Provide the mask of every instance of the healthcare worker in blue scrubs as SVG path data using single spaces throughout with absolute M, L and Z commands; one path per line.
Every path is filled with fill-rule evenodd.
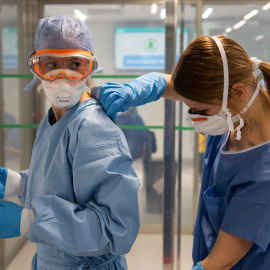
M 97 61 L 92 51 L 92 37 L 90 31 L 85 23 L 75 18 L 66 16 L 55 16 L 39 20 L 35 38 L 35 50 L 29 60 L 29 68 L 41 82 L 39 90 L 44 91 L 52 106 L 38 128 L 29 170 L 18 173 L 5 168 L 0 168 L 0 194 L 2 199 L 19 194 L 24 207 L 9 201 L 0 201 L 0 238 L 6 238 L 24 235 L 32 242 L 36 242 L 37 250 L 32 263 L 32 269 L 47 270 L 117 269 L 126 270 L 127 266 L 124 255 L 129 252 L 136 238 L 140 226 L 137 194 L 140 183 L 133 169 L 129 150 L 122 131 L 104 112 L 99 102 L 92 98 L 87 91 L 86 82 L 97 67 Z
M 125 85 L 111 83 L 104 86 L 99 93 L 99 97 L 108 115 L 113 116 L 131 106 L 138 106 L 155 100 L 162 96 L 166 98 L 183 101 L 189 108 L 189 115 L 196 131 L 209 135 L 206 150 L 197 218 L 194 230 L 193 259 L 194 263 L 192 270 L 221 270 L 225 269 L 250 270 L 270 270 L 270 136 L 270 64 L 259 60 L 254 57 L 250 58 L 243 48 L 232 39 L 222 36 L 209 37 L 205 36 L 196 39 L 188 46 L 181 56 L 171 76 L 154 72 L 142 76 Z M 258 84 L 259 78 L 254 75 L 254 71 L 259 69 L 262 73 L 266 86 L 265 90 Z

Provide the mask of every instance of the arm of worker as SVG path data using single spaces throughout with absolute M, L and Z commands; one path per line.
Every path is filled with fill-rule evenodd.
M 21 176 L 22 175 L 12 170 L 6 168 L 0 167 L 0 199 L 5 199 L 14 196 L 19 196 L 23 195 L 24 191 L 25 183 L 25 178 Z
M 28 237 L 31 242 L 48 244 L 66 252 L 78 256 L 97 256 L 110 253 L 116 255 L 128 253 L 137 236 L 140 224 L 138 204 L 138 190 L 140 183 L 134 171 L 127 144 L 121 131 L 109 118 L 104 116 L 107 120 L 100 124 L 98 116 L 93 115 L 94 121 L 90 124 L 84 123 L 76 136 L 78 142 L 74 150 L 69 149 L 70 162 L 73 164 L 72 173 L 73 190 L 76 203 L 54 195 L 37 196 L 32 201 L 32 205 L 35 212 L 35 218 L 30 230 Z M 91 135 L 91 140 L 86 139 Z
M 253 245 L 253 243 L 245 239 L 235 236 L 224 231 L 220 230 L 215 244 L 213 248 L 207 257 L 201 262 L 194 267 L 193 270 L 228 270 L 232 268 L 239 261 L 243 258 Z
M 155 101 L 162 97 L 169 99 L 179 100 L 179 95 L 174 91 L 171 80 L 171 75 L 158 73 L 156 72 L 153 72 L 146 74 L 139 77 L 127 84 L 112 83 L 112 82 L 107 83 L 98 90 L 98 93 L 92 93 L 98 97 L 106 113 L 109 117 L 116 118 L 118 112 L 122 112 L 127 110 L 131 106 L 138 106 L 143 105 L 150 102 Z

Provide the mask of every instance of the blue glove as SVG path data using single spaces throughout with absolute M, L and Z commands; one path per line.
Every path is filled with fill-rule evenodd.
M 7 178 L 8 170 L 9 169 L 0 167 L 0 199 L 3 199 L 4 198 L 5 190 L 6 182 Z
M 205 270 L 201 264 L 201 262 L 199 262 L 195 265 L 197 266 L 195 266 L 190 270 Z
M 131 106 L 139 106 L 159 99 L 163 94 L 167 86 L 167 81 L 164 75 L 156 72 L 152 72 L 141 76 L 132 81 L 128 84 L 108 83 L 101 87 L 99 91 L 99 99 L 106 113 L 109 117 L 116 118 L 118 112 L 122 112 L 127 110 Z
M 0 201 L 0 238 L 9 238 L 16 237 L 21 235 L 20 230 L 21 217 L 23 208 L 17 204 L 9 201 Z

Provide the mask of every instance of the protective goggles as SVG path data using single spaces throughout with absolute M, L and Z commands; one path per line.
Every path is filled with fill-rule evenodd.
M 32 53 L 28 62 L 28 66 L 31 72 L 40 79 L 53 82 L 58 79 L 67 79 L 73 82 L 84 80 L 88 76 L 97 69 L 98 65 L 96 58 L 90 51 L 86 51 L 69 49 L 48 49 L 46 50 L 41 50 Z

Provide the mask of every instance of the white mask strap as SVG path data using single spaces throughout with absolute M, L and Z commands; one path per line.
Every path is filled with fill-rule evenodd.
M 225 51 L 223 46 L 220 40 L 215 36 L 211 36 L 212 39 L 214 40 L 218 47 L 221 55 L 223 65 L 224 79 L 224 86 L 223 95 L 222 108 L 224 112 L 228 113 L 227 104 L 228 99 L 229 81 L 229 75 L 227 59 Z
M 254 101 L 258 94 L 260 89 L 260 85 L 258 84 L 256 89 L 253 95 L 247 105 L 240 113 L 241 115 L 245 112 L 247 111 L 247 110 L 251 105 Z
M 260 89 L 260 85 L 258 84 L 256 89 L 253 95 L 247 105 L 240 113 L 233 117 L 233 123 L 237 122 L 235 121 L 240 121 L 240 123 L 237 127 L 236 129 L 237 131 L 236 138 L 234 139 L 239 140 L 241 139 L 241 129 L 244 125 L 244 121 L 241 117 L 242 114 L 247 111 L 247 109 L 251 106 L 258 94 Z
M 228 64 L 226 54 L 223 46 L 220 40 L 215 36 L 210 36 L 215 42 L 217 45 L 221 55 L 223 67 L 224 79 L 224 88 L 223 92 L 222 109 L 226 114 L 227 116 L 227 121 L 229 128 L 230 132 L 234 130 L 234 128 L 232 120 L 232 116 L 227 107 L 228 99 L 229 81 L 229 77 Z

